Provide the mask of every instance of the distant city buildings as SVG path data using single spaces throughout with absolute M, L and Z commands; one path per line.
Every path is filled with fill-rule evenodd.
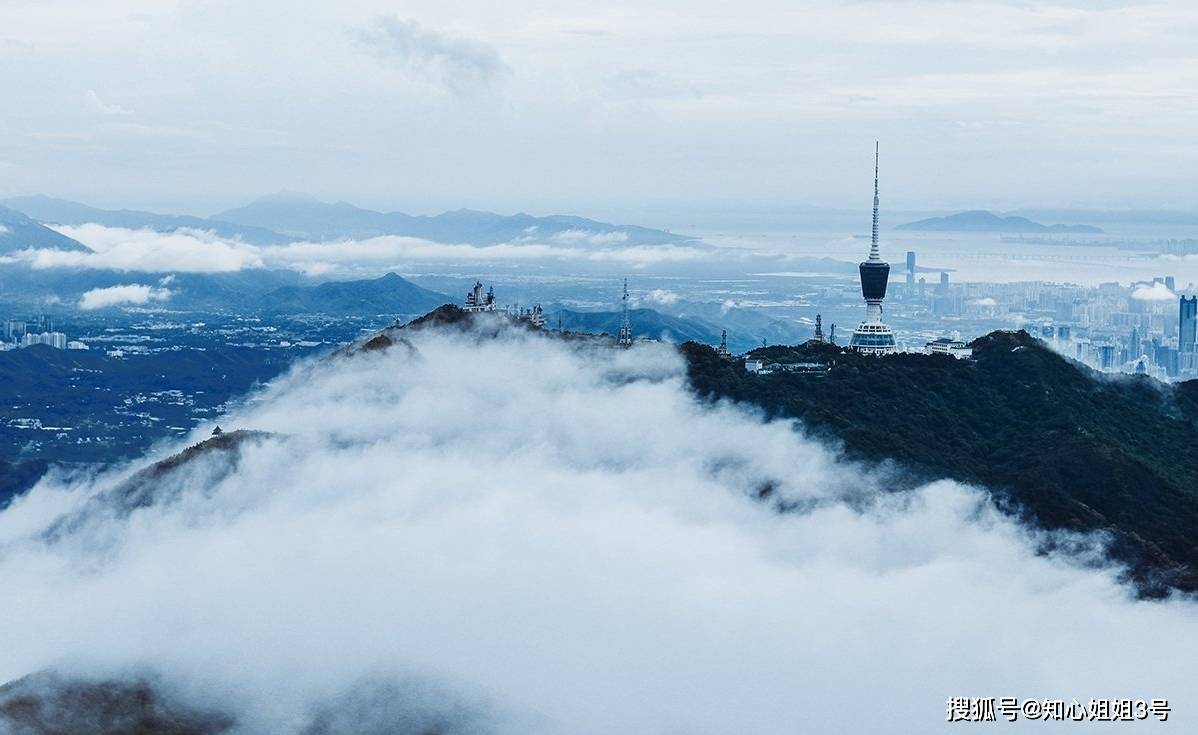
M 892 354 L 897 348 L 892 330 L 882 322 L 882 304 L 885 299 L 890 269 L 889 264 L 881 259 L 879 249 L 879 209 L 878 168 L 878 148 L 876 143 L 875 154 L 875 173 L 871 244 L 868 259 L 859 265 L 861 291 L 867 306 L 866 317 L 854 331 L 850 340 L 850 348 L 864 354 L 877 355 Z
M 56 349 L 70 349 L 85 350 L 89 347 L 81 341 L 68 341 L 66 334 L 59 331 L 54 331 L 52 321 L 44 316 L 40 316 L 31 321 L 10 319 L 4 322 L 3 333 L 4 340 L 0 342 L 0 350 L 7 350 L 31 347 L 35 345 L 46 345 Z
M 66 349 L 67 345 L 67 338 L 65 334 L 61 332 L 45 332 L 38 334 L 27 333 L 22 336 L 21 347 L 28 347 L 39 344 L 48 345 L 57 349 Z

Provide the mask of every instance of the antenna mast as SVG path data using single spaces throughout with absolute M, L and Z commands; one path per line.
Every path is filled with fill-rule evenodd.
M 872 221 L 872 228 L 871 245 L 869 259 L 873 261 L 880 260 L 879 241 L 879 208 L 880 204 L 879 195 L 878 175 L 879 169 L 878 165 L 879 157 L 879 142 L 875 140 L 875 176 Z
M 632 332 L 629 309 L 629 295 L 627 285 L 627 280 L 625 277 L 623 286 L 622 307 L 622 319 L 618 335 L 618 344 L 623 347 L 629 347 L 633 344 Z

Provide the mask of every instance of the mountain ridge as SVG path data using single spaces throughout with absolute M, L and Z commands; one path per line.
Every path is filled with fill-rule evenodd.
M 0 254 L 6 254 L 30 248 L 37 249 L 47 248 L 75 252 L 91 253 L 91 249 L 81 243 L 54 230 L 36 221 L 20 211 L 0 205 Z
M 751 374 L 739 363 L 720 359 L 711 347 L 690 342 L 682 346 L 692 387 L 704 400 L 733 400 L 755 406 L 771 418 L 799 419 L 807 431 L 843 446 L 848 458 L 873 463 L 896 462 L 911 483 L 949 478 L 991 489 L 1001 508 L 1050 530 L 1107 534 L 1109 555 L 1128 568 L 1127 577 L 1145 597 L 1165 596 L 1172 590 L 1198 591 L 1198 551 L 1192 540 L 1198 531 L 1198 456 L 1192 450 L 1192 435 L 1198 427 L 1198 380 L 1169 386 L 1142 375 L 1110 380 L 1056 353 L 1025 332 L 993 332 L 973 341 L 974 360 L 908 352 L 874 359 L 825 344 L 759 348 L 749 353 L 776 362 L 823 362 L 830 367 L 826 372 Z
M 893 229 L 898 230 L 963 232 L 1026 233 L 1078 233 L 1101 234 L 1103 230 L 1092 225 L 1078 224 L 1071 225 L 1061 224 L 1046 225 L 1018 215 L 1001 215 L 985 210 L 969 210 L 949 215 L 924 219 L 899 225 Z

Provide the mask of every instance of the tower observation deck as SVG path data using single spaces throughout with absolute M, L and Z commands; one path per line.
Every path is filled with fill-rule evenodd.
M 886 293 L 890 269 L 889 264 L 881 259 L 879 248 L 879 228 L 878 143 L 875 144 L 875 174 L 871 242 L 868 258 L 859 264 L 859 270 L 862 294 L 867 306 L 865 320 L 858 325 L 851 337 L 850 348 L 866 354 L 880 355 L 894 353 L 896 345 L 892 330 L 882 322 L 882 306 Z

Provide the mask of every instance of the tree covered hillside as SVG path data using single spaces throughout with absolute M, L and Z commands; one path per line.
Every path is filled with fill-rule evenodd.
M 839 440 L 850 457 L 870 461 L 895 460 L 908 470 L 913 481 L 947 477 L 991 488 L 1007 509 L 1027 514 L 1047 528 L 1111 532 L 1111 556 L 1130 565 L 1131 575 L 1143 593 L 1156 596 L 1171 588 L 1198 591 L 1198 430 L 1198 384 L 1165 385 L 1144 376 L 1104 376 L 1060 356 L 1024 332 L 995 332 L 973 342 L 975 360 L 961 361 L 942 355 L 902 354 L 871 359 L 827 345 L 764 348 L 751 353 L 768 361 L 791 362 L 816 359 L 832 365 L 826 373 L 751 374 L 741 364 L 720 359 L 708 345 L 684 344 L 692 386 L 702 397 L 731 399 L 760 406 L 769 416 L 800 418 L 812 433 Z

